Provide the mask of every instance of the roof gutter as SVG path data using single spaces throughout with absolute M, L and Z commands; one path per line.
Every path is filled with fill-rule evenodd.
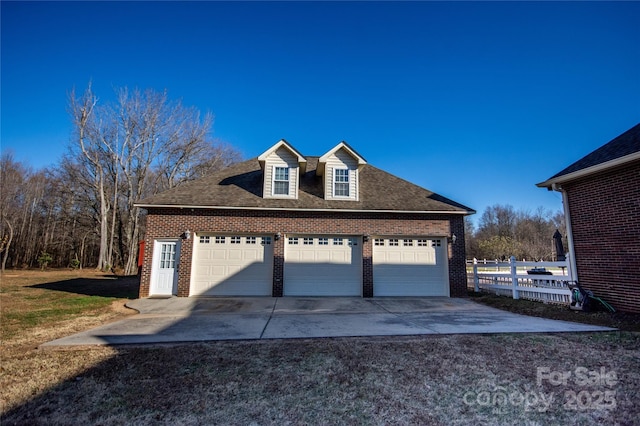
M 412 214 L 452 214 L 469 215 L 477 213 L 473 210 L 455 211 L 413 211 L 391 210 L 372 210 L 350 209 L 315 209 L 293 208 L 280 208 L 258 207 L 241 207 L 219 206 L 178 205 L 144 204 L 134 204 L 135 207 L 148 209 L 149 208 L 166 208 L 189 209 L 232 210 L 248 210 L 271 211 L 293 211 L 316 212 L 365 213 L 389 213 Z
M 618 166 L 623 165 L 636 160 L 640 160 L 640 152 L 637 152 L 586 168 L 570 173 L 551 178 L 546 181 L 536 184 L 537 187 L 546 188 L 550 190 L 555 190 L 552 185 L 558 184 L 586 176 Z

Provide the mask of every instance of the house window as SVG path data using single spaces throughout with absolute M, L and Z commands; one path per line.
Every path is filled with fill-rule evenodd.
M 349 169 L 334 169 L 334 196 L 340 196 L 349 197 Z
M 296 237 L 289 237 L 288 240 L 288 244 L 291 245 L 298 245 L 298 238 Z
M 318 237 L 318 245 L 328 245 L 328 238 L 324 237 L 320 237 L 319 239 Z
M 271 237 L 262 237 L 262 245 L 271 245 Z
M 313 245 L 313 238 L 309 237 L 304 237 L 303 240 L 303 245 Z
M 397 239 L 389 239 L 389 246 L 398 246 L 399 244 L 399 240 Z
M 289 167 L 275 167 L 274 173 L 273 192 L 274 195 L 289 195 Z
M 200 236 L 200 238 L 199 240 L 201 244 L 209 244 L 210 242 L 210 237 L 208 236 Z
M 256 237 L 246 237 L 246 244 L 256 244 Z
M 215 239 L 215 244 L 224 244 L 225 242 L 225 237 L 223 236 L 216 236 Z

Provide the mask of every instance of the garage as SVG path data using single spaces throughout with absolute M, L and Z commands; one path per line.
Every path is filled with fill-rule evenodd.
M 374 238 L 373 245 L 373 270 L 374 296 L 449 296 L 449 287 L 446 244 L 446 240 L 442 238 L 409 237 L 401 238 Z
M 362 246 L 360 237 L 327 235 L 314 236 L 304 235 L 290 235 L 285 239 L 284 296 L 362 296 Z
M 272 292 L 273 257 L 272 236 L 232 235 L 204 235 L 196 235 L 194 243 L 194 260 L 190 295 L 227 296 L 271 296 Z

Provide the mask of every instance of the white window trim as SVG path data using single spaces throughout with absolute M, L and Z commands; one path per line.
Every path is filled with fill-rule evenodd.
M 333 197 L 336 198 L 352 199 L 350 183 L 351 183 L 351 171 L 349 168 L 341 167 L 334 167 L 332 175 L 332 189 Z M 346 183 L 347 187 L 347 195 L 340 195 L 336 194 L 336 184 L 339 183 L 343 184 Z M 336 182 L 337 170 L 346 171 L 347 182 Z
M 292 168 L 288 166 L 274 165 L 272 169 L 272 176 L 271 195 L 274 197 L 291 197 L 291 182 Z M 276 171 L 278 168 L 287 169 L 287 176 L 288 192 L 285 194 L 277 194 L 275 191 L 276 187 L 275 182 L 286 182 L 283 180 L 276 180 Z

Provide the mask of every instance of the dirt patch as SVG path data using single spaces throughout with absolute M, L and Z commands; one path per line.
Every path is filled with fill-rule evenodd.
M 495 294 L 469 292 L 469 297 L 473 300 L 480 303 L 500 309 L 520 314 L 538 317 L 610 327 L 628 331 L 640 332 L 640 314 L 635 314 L 620 312 L 611 313 L 604 311 L 595 311 L 587 312 L 570 310 L 566 305 L 554 304 L 547 304 L 539 302 L 522 299 L 515 300 L 510 297 L 493 295 Z

